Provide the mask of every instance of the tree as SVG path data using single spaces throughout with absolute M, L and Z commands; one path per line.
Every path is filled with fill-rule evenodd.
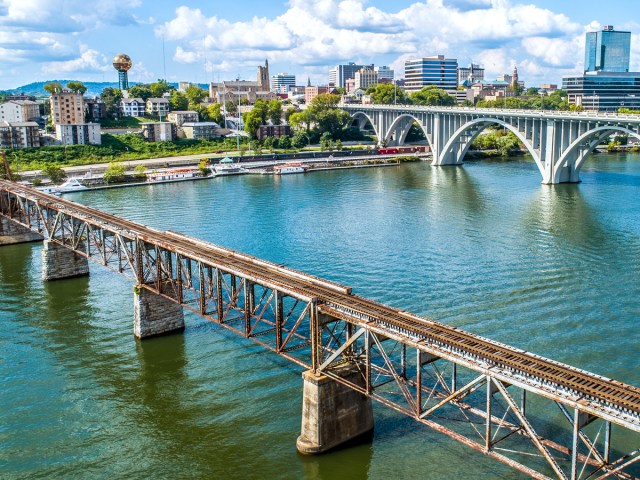
M 52 95 L 57 93 L 61 93 L 63 89 L 62 85 L 58 82 L 49 82 L 44 85 L 43 89 L 48 92 Z
M 293 128 L 298 129 L 304 129 L 308 132 L 310 131 L 312 123 L 315 121 L 315 117 L 311 111 L 308 108 L 299 112 L 291 114 L 289 118 L 289 123 Z
M 170 95 L 169 100 L 171 106 L 171 110 L 188 110 L 188 101 L 187 97 L 183 93 L 176 90 L 173 90 Z
M 159 80 L 148 85 L 151 91 L 151 96 L 155 98 L 159 98 L 163 96 L 164 93 L 172 92 L 175 91 L 175 88 L 167 84 L 166 80 L 158 79 Z
M 198 168 L 200 172 L 203 177 L 208 175 L 211 171 L 209 168 L 209 162 L 207 159 L 203 159 L 198 163 Z
M 280 137 L 279 142 L 278 140 L 279 147 L 283 149 L 287 149 L 291 148 L 291 137 L 287 135 Z
M 207 113 L 210 120 L 215 122 L 224 127 L 224 117 L 221 111 L 221 105 L 218 103 L 212 104 L 207 107 Z
M 406 103 L 406 97 L 405 92 L 392 83 L 379 83 L 379 84 L 372 86 L 367 89 L 366 94 L 371 95 L 371 99 L 374 104 L 383 104 Z
M 148 85 L 141 84 L 135 85 L 129 88 L 129 98 L 141 98 L 145 103 L 148 98 L 153 97 L 152 91 Z
M 64 170 L 60 166 L 53 164 L 48 164 L 42 169 L 42 173 L 47 176 L 52 183 L 57 184 L 62 183 L 66 177 Z
M 410 95 L 411 103 L 418 105 L 448 106 L 452 106 L 456 104 L 455 98 L 451 96 L 444 90 L 432 85 L 425 87 L 418 91 Z
M 535 87 L 530 87 L 526 89 L 525 94 L 526 95 L 531 96 L 538 95 L 538 93 L 539 89 Z
M 301 131 L 297 131 L 299 132 L 295 132 L 291 139 L 291 144 L 294 148 L 299 149 L 301 149 L 307 146 L 309 142 L 307 135 Z
M 320 140 L 320 146 L 322 151 L 328 150 L 332 148 L 333 144 L 333 139 L 332 135 L 328 132 L 324 132 L 321 137 Z
M 122 182 L 125 177 L 125 165 L 120 162 L 111 162 L 108 166 L 103 175 L 104 181 L 107 183 L 113 183 Z
M 270 121 L 272 125 L 280 125 L 282 122 L 282 105 L 280 101 L 276 99 L 274 99 L 268 102 L 268 110 L 267 114 Z
M 74 93 L 78 93 L 82 95 L 87 91 L 87 87 L 81 82 L 77 81 L 71 81 L 66 84 L 67 89 L 72 92 Z
M 244 129 L 249 134 L 250 138 L 255 139 L 257 135 L 257 132 L 260 126 L 266 124 L 269 107 L 267 102 L 263 100 L 256 100 L 253 109 L 244 115 Z
M 122 98 L 122 94 L 121 90 L 110 87 L 106 87 L 102 92 L 100 96 L 101 99 L 105 105 L 106 112 L 108 117 L 112 118 L 117 115 L 117 113 L 119 110 L 119 104 Z
M 201 103 L 203 99 L 207 97 L 208 93 L 200 87 L 196 85 L 190 85 L 185 91 L 184 93 L 188 100 L 190 105 L 196 105 Z
M 299 108 L 291 106 L 285 110 L 284 115 L 286 123 L 288 124 L 291 122 L 289 122 L 291 115 L 295 113 L 300 111 Z

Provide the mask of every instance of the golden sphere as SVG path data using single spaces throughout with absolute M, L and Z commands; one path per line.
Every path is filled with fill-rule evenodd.
M 124 54 L 117 54 L 113 60 L 113 65 L 116 70 L 121 71 L 128 71 L 132 66 L 132 60 L 128 55 Z

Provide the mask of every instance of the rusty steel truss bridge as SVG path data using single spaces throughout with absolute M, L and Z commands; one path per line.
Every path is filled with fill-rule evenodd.
M 579 172 L 586 159 L 595 147 L 612 134 L 625 134 L 640 140 L 640 119 L 639 115 L 582 112 L 489 109 L 462 107 L 430 107 L 406 105 L 364 105 L 346 104 L 339 107 L 351 114 L 354 122 L 363 130 L 370 123 L 381 145 L 397 146 L 403 144 L 412 125 L 418 124 L 424 133 L 433 153 L 432 166 L 461 165 L 473 141 L 488 127 L 499 127 L 507 129 L 515 135 L 532 157 L 542 176 L 542 183 L 549 184 L 580 182 Z
M 139 286 L 174 302 L 318 374 L 325 375 L 425 425 L 534 478 L 585 479 L 606 478 L 637 478 L 640 450 L 640 388 L 557 362 L 354 294 L 348 287 L 172 231 L 160 231 L 8 181 L 0 181 L 0 215 L 43 235 L 47 239 L 132 279 Z M 347 365 L 359 372 L 359 382 L 349 380 L 337 373 Z

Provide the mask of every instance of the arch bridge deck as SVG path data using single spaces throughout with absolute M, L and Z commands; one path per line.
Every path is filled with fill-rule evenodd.
M 579 474 L 607 477 L 631 478 L 632 464 L 640 459 L 639 449 L 628 448 L 628 438 L 640 432 L 640 388 L 610 379 L 355 295 L 348 287 L 175 232 L 158 230 L 10 182 L 0 181 L 0 214 L 89 259 L 135 280 L 137 284 L 248 338 L 318 374 L 325 375 L 536 478 L 581 478 Z M 535 394 L 540 400 L 534 403 L 556 405 L 568 421 L 568 432 L 555 439 L 542 437 L 535 423 L 548 413 L 527 414 L 527 394 Z M 472 429 L 461 432 L 437 415 L 447 408 L 463 412 Z M 337 373 L 346 365 L 357 368 L 363 382 L 351 382 Z M 623 428 L 623 443 L 612 448 L 612 424 Z M 591 430 L 596 423 L 602 425 L 595 439 Z M 484 433 L 473 426 L 482 420 Z M 512 440 L 517 446 L 501 448 Z
M 614 133 L 624 133 L 640 140 L 640 115 L 584 112 L 546 111 L 495 109 L 484 109 L 461 107 L 428 107 L 405 105 L 359 105 L 345 104 L 340 107 L 349 112 L 362 129 L 370 122 L 381 145 L 402 145 L 412 125 L 416 122 L 420 125 L 433 152 L 432 166 L 460 165 L 471 144 L 484 129 L 491 126 L 501 126 L 511 131 L 531 154 L 542 176 L 542 182 L 546 184 L 575 183 L 580 181 L 579 172 L 586 158 L 598 144 Z

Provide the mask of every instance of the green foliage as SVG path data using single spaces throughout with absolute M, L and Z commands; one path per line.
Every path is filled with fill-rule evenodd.
M 143 84 L 139 84 L 129 88 L 129 98 L 140 98 L 145 101 L 153 96 L 151 90 L 148 85 Z
M 380 83 L 367 89 L 366 93 L 371 96 L 372 102 L 375 104 L 395 104 L 393 103 L 403 104 L 407 102 L 407 98 L 405 92 L 392 83 Z
M 257 100 L 252 110 L 244 115 L 244 129 L 249 135 L 251 139 L 255 139 L 257 135 L 257 132 L 260 126 L 266 124 L 269 111 L 269 104 L 263 100 Z
M 171 110 L 178 110 L 182 111 L 187 110 L 189 105 L 189 101 L 185 94 L 176 90 L 172 90 L 169 99 Z
M 53 164 L 48 164 L 42 168 L 42 173 L 47 176 L 52 183 L 57 184 L 62 183 L 66 177 L 64 170 L 60 166 Z
M 146 166 L 142 164 L 138 165 L 134 168 L 134 176 L 135 178 L 142 179 L 146 177 Z
M 111 162 L 108 166 L 103 175 L 104 181 L 109 184 L 114 183 L 122 182 L 125 177 L 125 165 L 120 162 Z
M 507 156 L 508 154 L 521 149 L 521 144 L 518 138 L 510 131 L 502 129 L 489 131 L 488 133 L 481 133 L 472 143 L 471 148 L 475 150 L 497 150 L 502 157 Z
M 119 108 L 119 104 L 122 98 L 122 94 L 121 90 L 110 87 L 106 87 L 102 92 L 100 96 L 101 99 L 105 105 L 106 113 L 108 118 L 112 118 L 118 114 Z
M 272 125 L 280 125 L 282 122 L 282 103 L 277 98 L 273 100 L 269 101 L 267 115 Z
M 455 98 L 446 93 L 447 92 L 435 86 L 427 86 L 418 91 L 411 94 L 409 98 L 411 103 L 417 105 L 446 106 L 452 106 L 457 104 Z
M 545 95 L 538 95 L 530 97 L 510 97 L 494 100 L 496 101 L 479 100 L 475 105 L 480 108 L 489 108 L 504 109 L 506 105 L 506 109 L 525 109 L 548 110 L 561 110 L 566 111 L 570 109 L 567 99 L 566 91 L 562 90 L 558 90 L 547 96 Z
M 538 93 L 539 89 L 536 87 L 530 87 L 526 89 L 525 95 L 531 96 L 538 95 Z
M 618 113 L 627 114 L 640 114 L 640 110 L 636 110 L 627 108 L 619 108 L 618 111 Z
M 62 85 L 58 82 L 49 82 L 44 85 L 43 89 L 53 95 L 53 94 L 62 92 L 63 89 Z
M 110 119 L 101 119 L 100 123 L 103 128 L 129 128 L 136 129 L 140 128 L 141 121 L 150 121 L 141 117 L 131 117 L 123 116 L 116 120 Z
M 343 150 L 343 145 L 341 140 L 337 140 L 335 143 L 335 149 L 339 151 Z
M 151 92 L 151 96 L 155 98 L 161 98 L 165 93 L 175 91 L 174 87 L 167 84 L 166 80 L 158 79 L 159 80 L 148 85 Z
M 293 106 L 288 108 L 284 111 L 285 120 L 289 125 L 291 115 L 297 112 L 299 112 L 299 109 Z
M 280 138 L 278 142 L 279 148 L 284 149 L 290 149 L 292 145 L 292 137 L 286 135 L 281 137 Z
M 198 163 L 198 168 L 202 176 L 207 176 L 211 171 L 209 168 L 209 162 L 207 159 L 203 159 Z
M 67 89 L 72 92 L 81 94 L 82 96 L 87 91 L 87 87 L 81 82 L 77 81 L 71 81 L 66 84 Z
M 188 100 L 188 103 L 192 105 L 199 105 L 208 94 L 205 90 L 200 87 L 196 85 L 190 85 L 185 91 L 185 95 Z
M 308 139 L 304 132 L 299 131 L 294 133 L 294 134 L 291 138 L 291 146 L 297 149 L 301 149 L 307 146 L 308 144 Z
M 320 145 L 321 151 L 330 150 L 333 146 L 333 138 L 330 132 L 325 131 L 321 136 L 320 139 Z
M 208 118 L 213 121 L 224 127 L 224 117 L 222 113 L 220 104 L 216 103 L 208 106 L 207 109 Z

